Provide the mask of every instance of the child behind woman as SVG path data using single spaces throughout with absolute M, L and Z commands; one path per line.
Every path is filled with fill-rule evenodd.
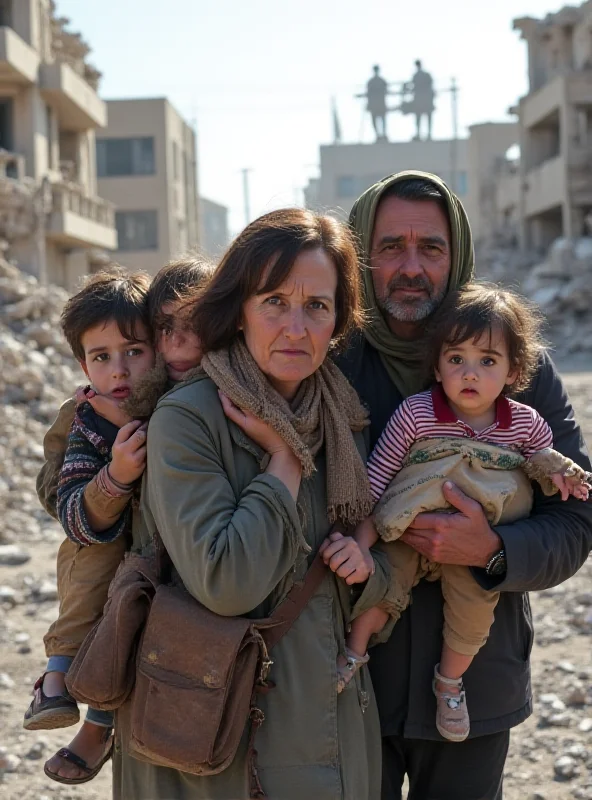
M 46 462 L 36 483 L 40 500 L 49 513 L 59 517 L 68 537 L 58 551 L 59 616 L 44 639 L 49 660 L 47 670 L 35 685 L 34 698 L 26 714 L 23 726 L 28 729 L 50 729 L 74 724 L 80 719 L 77 704 L 65 689 L 65 674 L 84 638 L 100 617 L 111 581 L 127 549 L 131 525 L 131 502 L 145 465 L 145 427 L 134 416 L 147 417 L 158 395 L 181 378 L 184 372 L 198 366 L 202 355 L 199 342 L 186 323 L 190 306 L 211 275 L 210 264 L 191 258 L 167 264 L 151 284 L 145 273 L 128 274 L 118 267 L 93 276 L 66 306 L 62 318 L 64 333 L 92 385 L 62 406 L 58 418 L 44 439 Z M 110 754 L 112 714 L 89 709 L 85 723 L 69 746 L 61 749 L 45 766 L 46 774 L 61 783 L 82 783 L 94 778 Z M 151 369 L 154 363 L 154 344 L 166 368 Z
M 361 664 L 368 661 L 367 648 L 371 634 L 382 629 L 389 615 L 396 621 L 409 603 L 412 588 L 422 578 L 441 579 L 444 602 L 444 639 L 440 663 L 435 666 L 433 688 L 437 701 L 436 726 L 441 735 L 452 741 L 462 741 L 469 735 L 470 725 L 462 677 L 487 639 L 499 593 L 481 588 L 467 567 L 429 563 L 408 545 L 398 540 L 420 512 L 451 508 L 442 491 L 446 478 L 481 505 L 491 525 L 513 521 L 529 515 L 533 499 L 530 480 L 538 480 L 546 495 L 560 491 L 564 501 L 570 494 L 587 501 L 589 474 L 552 449 L 552 429 L 535 410 L 508 398 L 509 393 L 525 390 L 534 375 L 541 349 L 539 314 L 513 292 L 482 284 L 472 284 L 451 295 L 434 316 L 429 347 L 430 369 L 436 382 L 431 390 L 407 398 L 391 417 L 367 463 L 375 505 L 373 516 L 360 524 L 354 536 L 362 547 L 371 547 L 380 536 L 386 546 L 392 570 L 393 590 L 384 607 L 371 609 L 353 622 L 345 656 L 338 659 L 339 688 L 341 692 Z M 485 570 L 494 578 L 505 574 L 505 552 L 494 553 Z

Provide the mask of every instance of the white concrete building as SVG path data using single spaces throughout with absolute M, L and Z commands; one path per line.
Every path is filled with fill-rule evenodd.
M 312 178 L 305 190 L 306 203 L 310 208 L 328 209 L 344 217 L 348 215 L 355 200 L 365 189 L 386 175 L 407 169 L 418 169 L 437 174 L 450 185 L 454 185 L 459 196 L 464 200 L 468 199 L 469 185 L 469 174 L 468 143 L 466 139 L 460 139 L 455 142 L 451 140 L 396 142 L 380 141 L 372 143 L 320 145 L 320 173 L 318 178 Z

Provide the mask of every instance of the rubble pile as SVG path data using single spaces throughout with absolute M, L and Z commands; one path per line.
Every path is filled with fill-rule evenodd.
M 0 513 L 4 522 L 0 531 L 0 543 L 10 543 L 17 536 L 35 539 L 39 534 L 39 521 L 48 518 L 40 508 L 34 492 L 34 478 L 43 462 L 42 439 L 48 426 L 54 418 L 60 405 L 82 381 L 82 375 L 61 333 L 59 318 L 68 294 L 60 287 L 40 285 L 34 277 L 24 274 L 7 261 L 0 259 Z
M 482 253 L 478 260 L 480 277 L 513 286 L 539 306 L 547 321 L 546 336 L 554 347 L 556 356 L 567 356 L 592 353 L 592 236 L 573 240 L 558 238 L 551 246 L 543 263 L 534 259 L 533 254 L 522 254 L 514 250 L 497 249 Z

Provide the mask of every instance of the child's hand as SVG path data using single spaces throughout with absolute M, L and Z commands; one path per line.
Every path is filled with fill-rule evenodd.
M 251 412 L 242 410 L 235 405 L 223 392 L 218 391 L 223 409 L 227 417 L 240 427 L 246 435 L 267 452 L 271 455 L 286 451 L 292 453 L 285 441 L 282 438 L 272 427 L 255 416 Z
M 374 561 L 369 551 L 362 547 L 351 537 L 335 531 L 322 543 L 319 551 L 328 567 L 348 584 L 365 583 L 375 570 Z
M 98 414 L 120 428 L 132 421 L 131 417 L 123 412 L 120 406 L 120 402 L 108 396 L 97 394 L 94 389 L 87 387 L 79 387 L 76 391 L 75 398 L 78 406 L 84 402 L 88 402 Z
M 119 431 L 112 449 L 112 460 L 109 466 L 109 472 L 112 478 L 119 483 L 128 485 L 136 481 L 142 474 L 146 466 L 147 449 L 146 444 L 146 432 L 148 423 L 141 423 L 138 419 L 124 425 Z
M 555 486 L 560 490 L 562 500 L 565 501 L 571 495 L 580 500 L 588 501 L 590 486 L 586 483 L 581 482 L 576 476 L 566 476 L 559 473 L 553 473 L 550 477 Z

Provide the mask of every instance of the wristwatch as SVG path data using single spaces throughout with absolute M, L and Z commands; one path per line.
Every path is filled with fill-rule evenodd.
M 503 575 L 507 570 L 507 565 L 505 549 L 502 548 L 491 557 L 486 566 L 485 569 L 486 574 L 490 576 L 497 577 Z

